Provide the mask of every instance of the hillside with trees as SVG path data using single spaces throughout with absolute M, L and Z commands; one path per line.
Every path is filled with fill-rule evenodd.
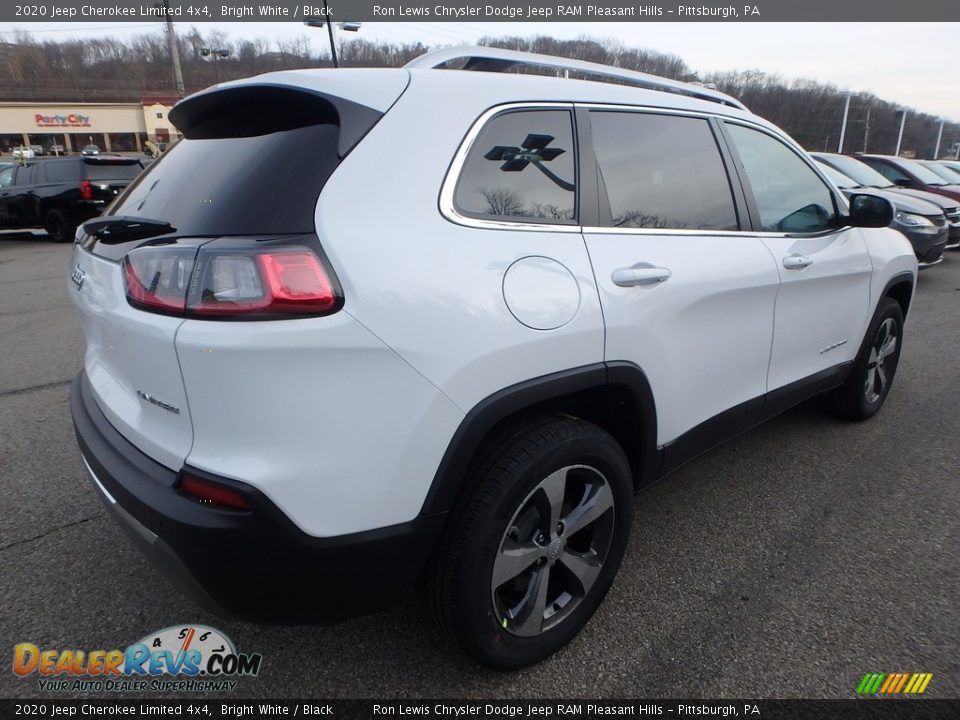
M 123 41 L 113 38 L 60 41 L 38 41 L 28 34 L 15 35 L 13 42 L 0 44 L 0 70 L 5 80 L 0 86 L 0 101 L 111 102 L 136 102 L 149 95 L 175 95 L 167 39 L 161 31 Z M 836 150 L 846 96 L 834 85 L 803 79 L 788 80 L 761 70 L 710 73 L 700 78 L 680 57 L 595 39 L 560 40 L 552 38 L 487 37 L 480 43 L 492 46 L 558 55 L 633 69 L 678 80 L 710 84 L 740 99 L 754 112 L 783 128 L 809 150 Z M 306 38 L 268 43 L 261 39 L 230 40 L 222 34 L 193 28 L 177 36 L 183 75 L 188 94 L 217 82 L 282 69 L 330 67 L 329 53 L 314 50 Z M 900 124 L 897 101 L 856 91 L 851 98 L 844 150 L 893 153 Z M 421 43 L 375 43 L 359 38 L 340 44 L 338 52 L 342 67 L 400 66 L 429 49 Z M 939 119 L 910 108 L 901 150 L 929 158 L 936 143 Z M 940 149 L 944 150 L 960 140 L 960 123 L 946 123 Z M 227 56 L 214 59 L 201 53 L 204 47 L 228 50 Z

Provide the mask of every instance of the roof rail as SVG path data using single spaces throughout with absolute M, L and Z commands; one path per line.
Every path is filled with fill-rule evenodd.
M 500 72 L 515 66 L 542 67 L 578 72 L 599 77 L 616 79 L 626 84 L 666 91 L 719 103 L 746 110 L 746 106 L 738 100 L 726 94 L 703 87 L 636 71 L 589 62 L 539 54 L 488 47 L 464 46 L 436 50 L 424 54 L 406 63 L 405 68 L 435 69 L 455 60 L 467 60 L 462 69 L 479 71 Z

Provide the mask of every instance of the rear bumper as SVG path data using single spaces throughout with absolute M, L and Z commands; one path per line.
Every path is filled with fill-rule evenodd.
M 129 443 L 109 423 L 97 406 L 84 371 L 72 383 L 70 402 L 77 439 L 86 467 L 110 511 L 139 548 L 188 596 L 219 615 L 263 623 L 331 623 L 395 605 L 420 574 L 443 525 L 444 515 L 422 516 L 401 525 L 337 537 L 317 538 L 300 531 L 268 498 L 250 486 L 243 486 L 253 509 L 243 512 L 215 509 L 178 492 L 179 473 L 158 464 Z M 189 470 L 193 475 L 212 477 L 206 473 Z

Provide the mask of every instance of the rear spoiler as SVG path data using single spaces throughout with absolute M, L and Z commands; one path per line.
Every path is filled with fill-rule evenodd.
M 278 72 L 216 86 L 186 98 L 178 103 L 169 113 L 169 119 L 187 139 L 248 137 L 324 123 L 333 123 L 340 127 L 338 153 L 343 158 L 376 123 L 403 92 L 409 81 L 409 73 L 402 70 L 373 71 L 367 70 L 316 70 Z M 375 83 L 367 83 L 364 93 L 352 91 L 351 85 L 364 87 L 355 74 L 379 73 Z

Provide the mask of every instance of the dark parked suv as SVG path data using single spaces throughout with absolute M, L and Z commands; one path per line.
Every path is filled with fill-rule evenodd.
M 0 228 L 44 228 L 55 242 L 71 242 L 79 224 L 100 214 L 112 201 L 144 168 L 137 158 L 96 156 L 33 161 L 0 169 Z

